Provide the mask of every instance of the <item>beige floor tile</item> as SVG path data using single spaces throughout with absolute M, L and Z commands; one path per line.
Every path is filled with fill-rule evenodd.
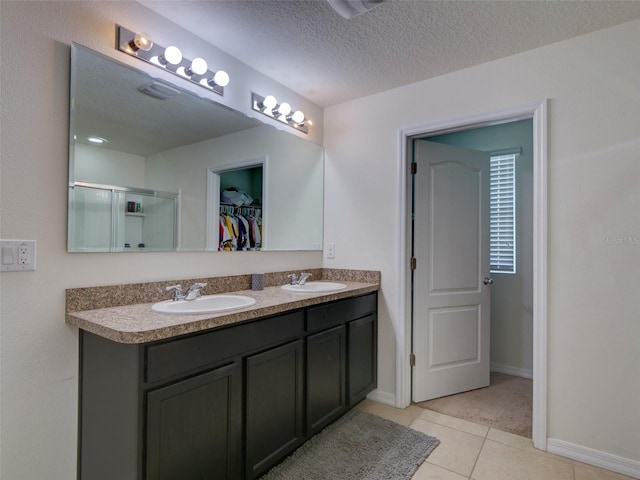
M 489 431 L 489 427 L 484 426 L 464 420 L 453 417 L 430 410 L 424 408 L 420 414 L 419 418 L 441 425 L 447 426 L 459 430 L 478 436 L 485 437 Z
M 561 460 L 555 456 L 538 450 L 525 449 L 503 444 L 490 440 L 486 440 L 472 474 L 471 478 L 475 480 L 574 480 L 573 463 Z
M 439 439 L 441 443 L 429 456 L 426 461 L 433 464 L 464 476 L 469 477 L 484 441 L 483 437 L 471 434 L 425 420 L 417 418 L 409 427 L 435 437 Z
M 627 476 L 584 464 L 576 461 L 574 465 L 575 480 L 630 480 L 634 477 Z
M 486 438 L 491 440 L 507 445 L 531 451 L 533 453 L 540 454 L 568 463 L 573 463 L 573 460 L 566 457 L 544 452 L 535 448 L 531 439 L 491 428 Z
M 411 406 L 405 409 L 400 409 L 384 404 L 366 399 L 356 407 L 366 412 L 371 413 L 400 424 L 404 426 L 408 426 L 415 420 L 422 410 L 418 407 Z
M 524 437 L 507 432 L 491 428 L 487 435 L 487 439 L 489 439 L 503 444 L 512 446 L 520 448 L 535 450 L 532 440 L 526 437 Z
M 468 477 L 460 475 L 433 464 L 426 462 L 424 462 L 416 472 L 411 480 L 467 480 Z

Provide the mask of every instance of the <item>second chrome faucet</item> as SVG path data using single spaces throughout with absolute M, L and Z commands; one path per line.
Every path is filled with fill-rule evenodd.
M 299 277 L 294 273 L 292 273 L 287 276 L 291 281 L 291 285 L 303 285 L 306 283 L 307 279 L 311 277 L 313 275 L 309 273 L 301 273 Z

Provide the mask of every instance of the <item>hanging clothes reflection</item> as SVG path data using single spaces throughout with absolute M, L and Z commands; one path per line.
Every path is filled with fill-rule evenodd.
M 229 204 L 220 204 L 219 237 L 219 251 L 243 251 L 260 250 L 262 243 L 262 211 L 261 207 L 251 206 L 237 206 Z

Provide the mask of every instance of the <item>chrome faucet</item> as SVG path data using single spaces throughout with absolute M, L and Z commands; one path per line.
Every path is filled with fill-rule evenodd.
M 299 285 L 303 285 L 306 283 L 307 279 L 311 277 L 313 275 L 309 273 L 301 273 L 299 277 L 298 282 Z
M 184 300 L 189 301 L 194 300 L 201 296 L 201 291 L 208 283 L 195 283 L 187 290 L 186 294 L 183 292 L 181 284 L 164 287 L 166 291 L 174 291 L 173 300 L 174 301 Z
M 184 297 L 185 300 L 190 301 L 202 296 L 201 290 L 208 284 L 206 283 L 194 283 L 188 290 Z
M 294 273 L 290 274 L 286 276 L 291 279 L 291 285 L 303 285 L 305 284 L 307 279 L 313 275 L 309 273 L 301 273 L 299 277 Z
M 178 284 L 179 285 L 174 285 L 165 287 L 165 291 L 174 291 L 173 301 L 177 301 L 183 299 L 184 297 L 182 289 L 182 286 Z

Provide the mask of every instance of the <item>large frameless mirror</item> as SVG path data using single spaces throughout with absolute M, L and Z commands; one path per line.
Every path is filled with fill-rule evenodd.
M 324 152 L 321 146 L 270 126 L 228 108 L 74 43 L 71 50 L 71 82 L 68 244 L 69 252 L 296 250 L 322 250 Z

